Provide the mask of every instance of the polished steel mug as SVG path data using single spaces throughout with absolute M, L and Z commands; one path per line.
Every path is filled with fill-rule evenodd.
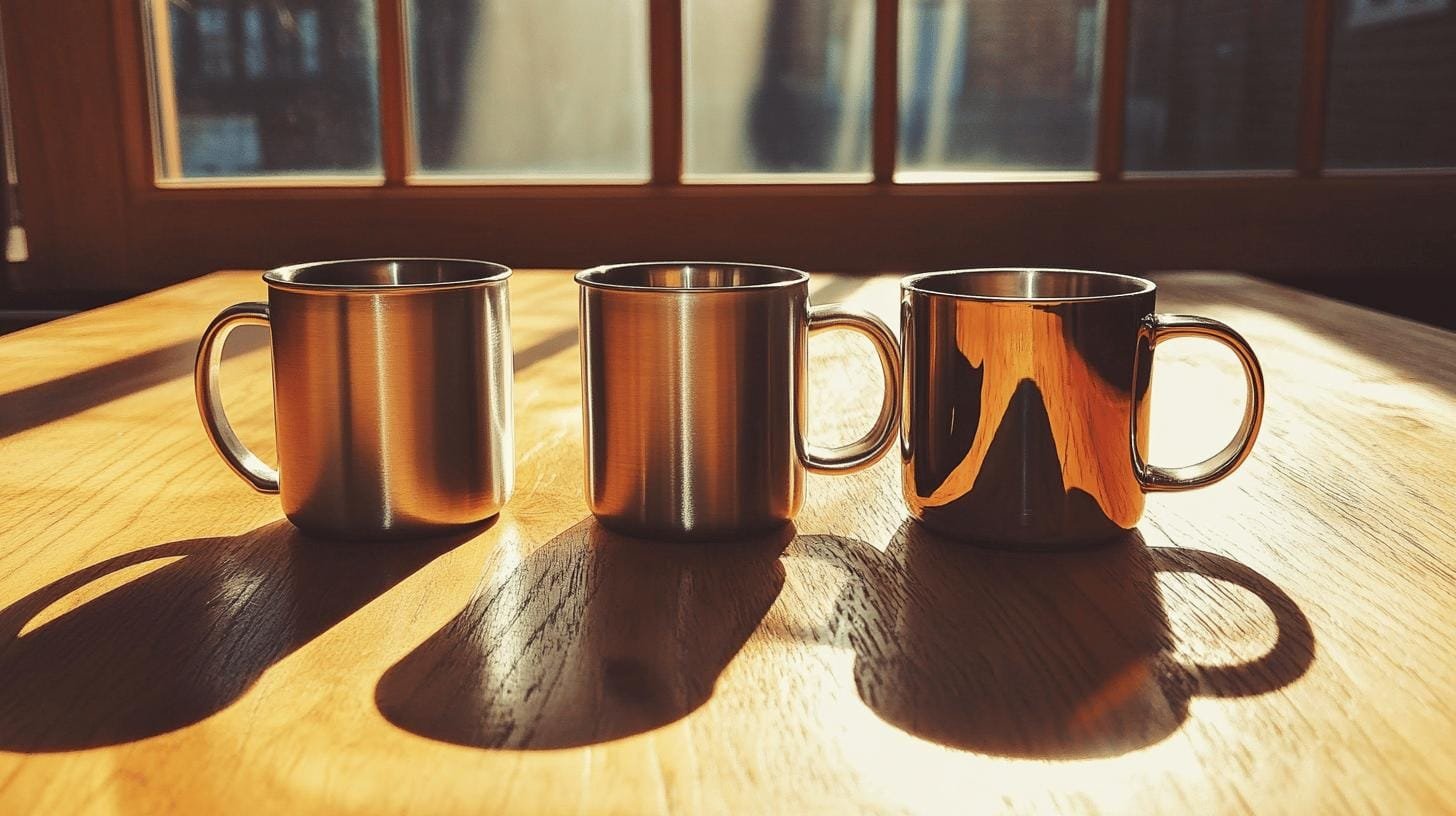
M 205 431 L 226 463 L 259 492 L 279 493 L 287 519 L 305 532 L 329 538 L 395 538 L 433 534 L 495 516 L 509 496 L 513 481 L 512 376 L 507 267 L 482 261 L 438 259 L 367 259 L 306 264 L 267 271 L 268 303 L 238 303 L 219 314 L 203 335 L 195 368 L 196 393 Z M 217 381 L 223 343 L 230 330 L 249 323 L 271 328 L 278 469 L 270 468 L 240 442 L 224 415 Z
M 1181 490 L 1209 485 L 1229 475 L 1249 454 L 1261 423 L 1264 391 L 1260 366 L 1249 344 L 1235 331 L 1214 319 L 1155 313 L 1156 286 L 1150 281 L 1124 275 L 1053 269 L 985 269 L 929 273 L 906 278 L 901 285 L 904 388 L 901 447 L 904 496 L 912 516 L 941 534 L 958 539 L 1022 547 L 1058 547 L 1110 538 L 1134 527 L 1142 515 L 1145 492 Z M 1174 469 L 1148 464 L 1149 381 L 1154 347 L 1165 339 L 1187 336 L 1210 338 L 1231 347 L 1245 368 L 1248 393 L 1241 427 L 1220 453 L 1201 463 Z
M 650 538 L 723 539 L 773 529 L 794 518 L 803 501 L 805 472 L 849 473 L 873 464 L 894 445 L 899 398 L 898 346 L 889 328 L 873 315 L 841 305 L 808 306 L 808 273 L 776 266 L 714 263 L 643 263 L 592 268 L 578 273 L 587 495 L 591 511 L 607 526 L 619 532 Z M 805 442 L 805 347 L 808 333 L 835 328 L 851 329 L 868 337 L 878 352 L 884 373 L 885 391 L 877 419 L 863 438 L 830 450 Z

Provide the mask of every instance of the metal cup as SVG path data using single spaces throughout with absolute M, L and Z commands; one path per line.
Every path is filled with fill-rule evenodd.
M 899 402 L 898 346 L 888 326 L 872 315 L 841 305 L 809 307 L 807 273 L 775 266 L 710 263 L 643 263 L 600 267 L 579 272 L 587 496 L 591 511 L 608 527 L 632 535 L 656 538 L 720 539 L 748 535 L 780 526 L 795 517 L 803 501 L 805 472 L 849 473 L 873 464 L 893 445 Z M 805 346 L 809 332 L 846 328 L 867 336 L 878 350 L 886 388 L 878 418 L 864 437 L 839 448 L 825 449 L 805 442 Z
M 507 266 L 479 261 L 432 259 L 367 259 L 306 264 L 267 271 L 268 303 L 238 303 L 219 314 L 203 335 L 195 368 L 196 393 L 205 431 L 226 463 L 259 492 L 280 493 L 285 514 L 298 528 L 321 537 L 392 538 L 434 534 L 496 515 L 509 496 L 513 481 L 512 378 Z M 240 442 L 225 417 L 217 384 L 223 342 L 230 331 L 248 323 L 271 328 L 278 471 L 268 466 Z
M 1249 344 L 1229 326 L 1207 318 L 1155 313 L 1156 285 L 1140 278 L 1095 272 L 1039 269 L 986 269 L 928 273 L 902 281 L 902 329 L 905 387 L 902 426 L 903 491 L 912 516 L 948 537 L 1022 547 L 1057 547 L 1109 538 L 1134 527 L 1142 516 L 1145 492 L 1198 488 L 1225 478 L 1248 456 L 1261 423 L 1264 391 L 1261 369 Z M 1182 336 L 1205 337 L 1229 346 L 1242 362 L 1249 389 L 1242 425 L 1222 452 L 1196 465 L 1166 469 L 1147 463 L 1150 376 L 1154 347 L 1163 340 Z

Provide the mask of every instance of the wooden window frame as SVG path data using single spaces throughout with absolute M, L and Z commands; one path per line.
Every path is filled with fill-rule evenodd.
M 898 61 L 900 0 L 875 0 L 872 130 L 872 180 L 865 182 L 783 183 L 684 182 L 683 163 L 682 0 L 649 0 L 651 176 L 646 185 L 661 187 L 743 187 L 745 194 L 771 198 L 814 187 L 901 187 L 912 190 L 933 184 L 943 192 L 973 193 L 989 184 L 1020 185 L 1030 191 L 1044 183 L 1100 184 L 1154 180 L 1177 180 L 1197 184 L 1209 178 L 1321 177 L 1332 0 L 1305 0 L 1304 55 L 1300 87 L 1296 163 L 1289 171 L 1249 170 L 1149 173 L 1123 178 L 1126 82 L 1131 0 L 1103 0 L 1104 16 L 1101 76 L 1093 167 L 1087 172 L 986 174 L 988 180 L 908 183 L 895 181 L 898 139 Z M 149 6 L 165 5 L 168 0 L 112 0 L 116 19 L 118 71 L 125 108 L 128 163 L 133 192 L 142 195 L 191 194 L 200 190 L 233 190 L 243 199 L 264 196 L 294 197 L 300 189 L 366 189 L 415 187 L 433 191 L 448 186 L 456 197 L 513 197 L 535 194 L 553 197 L 594 196 L 597 188 L 643 187 L 637 182 L 529 184 L 410 177 L 412 155 L 404 0 L 375 0 L 382 180 L 299 176 L 278 178 L 161 180 L 156 168 L 156 140 L 149 99 L 148 34 L 143 19 Z
M 974 265 L 1058 265 L 1135 271 L 1163 268 L 1235 268 L 1251 271 L 1409 269 L 1445 269 L 1456 261 L 1456 241 L 1448 222 L 1456 207 L 1456 171 L 1325 173 L 1322 160 L 1332 0 L 1307 0 L 1295 167 L 1287 172 L 1234 172 L 1124 176 L 1122 167 L 1130 0 L 1106 0 L 1093 175 L 1081 181 L 1031 175 L 970 183 L 896 183 L 899 1 L 877 0 L 872 120 L 872 180 L 864 183 L 752 184 L 682 182 L 682 0 L 649 0 L 651 179 L 643 184 L 492 184 L 411 179 L 403 0 L 377 0 L 383 180 L 377 183 L 324 183 L 317 179 L 261 179 L 247 183 L 157 182 L 143 16 L 150 0 L 110 0 L 106 52 L 90 59 L 95 67 L 111 59 L 113 103 L 67 114 L 97 121 L 96 132 L 50 134 L 64 149 L 114 151 L 115 132 L 122 134 L 112 226 L 96 225 L 110 247 L 88 246 L 82 256 L 122 255 L 121 289 L 141 289 L 226 266 L 264 266 L 310 258 L 418 254 L 484 257 L 519 266 L 583 266 L 596 262 L 678 257 L 771 261 L 822 270 L 891 272 Z M 57 218 L 41 248 L 52 250 L 51 273 L 95 287 L 101 273 L 67 268 L 79 257 L 61 238 L 76 232 Z M 21 123 L 22 171 L 28 148 L 46 147 L 41 129 Z M 47 284 L 34 266 L 23 277 L 33 289 Z M 58 7 L 80 7 L 84 0 L 51 0 Z M 25 0 L 0 0 L 9 12 Z M 34 66 L 11 66 L 12 78 Z

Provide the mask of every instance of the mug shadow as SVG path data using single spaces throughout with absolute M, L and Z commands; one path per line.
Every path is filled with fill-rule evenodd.
M 617 534 L 587 518 L 488 580 L 455 618 L 387 671 L 376 687 L 376 707 L 395 726 L 432 739 L 470 747 L 525 750 L 581 747 L 650 731 L 688 715 L 709 700 L 717 680 L 775 602 L 785 579 L 780 557 L 794 533 L 791 525 L 769 536 L 740 542 L 680 543 L 641 540 Z
M 269 668 L 446 552 L 480 534 L 491 522 L 445 537 L 384 545 L 313 540 L 282 520 L 238 536 L 180 541 L 139 550 L 96 563 L 37 590 L 0 611 L 0 750 L 38 753 L 74 750 L 120 744 L 169 732 L 202 721 L 237 700 Z M 36 618 L 69 595 L 116 572 L 162 559 L 176 559 L 51 619 L 34 624 Z
M 1189 702 L 1196 696 L 1227 697 L 1260 695 L 1283 687 L 1301 677 L 1314 661 L 1315 638 L 1308 620 L 1289 596 L 1254 570 L 1221 555 L 1176 547 L 1148 548 L 1136 531 L 1088 550 L 1051 554 L 989 550 L 947 540 L 907 520 L 883 555 L 865 543 L 825 536 L 800 537 L 792 553 L 839 564 L 851 577 L 836 605 L 831 637 L 855 649 L 854 679 L 859 696 L 879 717 L 907 732 L 955 748 L 1018 758 L 1064 759 L 1114 756 L 1157 743 L 1174 733 L 1189 717 Z M 1278 632 L 1273 646 L 1262 656 L 1236 665 L 1188 665 L 1173 657 L 1174 642 L 1156 572 L 1185 573 L 1235 585 L 1253 594 L 1272 611 Z

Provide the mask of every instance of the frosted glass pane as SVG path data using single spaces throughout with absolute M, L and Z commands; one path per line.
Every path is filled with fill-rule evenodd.
M 902 0 L 900 23 L 900 123 L 898 168 L 912 181 L 917 173 L 1061 171 L 1090 170 L 1093 159 L 1103 13 L 1100 0 Z
M 686 176 L 720 176 L 774 174 L 853 174 L 867 177 L 870 171 L 870 136 L 874 14 L 874 0 L 685 0 L 683 5 L 684 33 L 684 166 Z
M 1302 55 L 1304 4 L 1293 0 L 1273 3 L 1262 0 L 1132 0 L 1127 94 L 1125 167 L 1131 171 L 1167 171 L 1243 169 L 1290 169 L 1294 168 Z
M 410 0 L 409 7 L 410 70 L 418 167 L 422 173 L 530 178 L 559 176 L 644 181 L 649 174 L 648 26 L 645 0 Z
M 1341 0 L 1336 6 L 1330 65 L 1326 161 L 1328 167 L 1354 169 L 1456 167 L 1456 4 L 1450 0 Z
M 150 4 L 158 15 L 149 20 L 159 175 L 171 179 L 250 176 L 337 175 L 378 177 L 380 169 L 374 3 L 364 0 L 204 0 L 188 3 Z

